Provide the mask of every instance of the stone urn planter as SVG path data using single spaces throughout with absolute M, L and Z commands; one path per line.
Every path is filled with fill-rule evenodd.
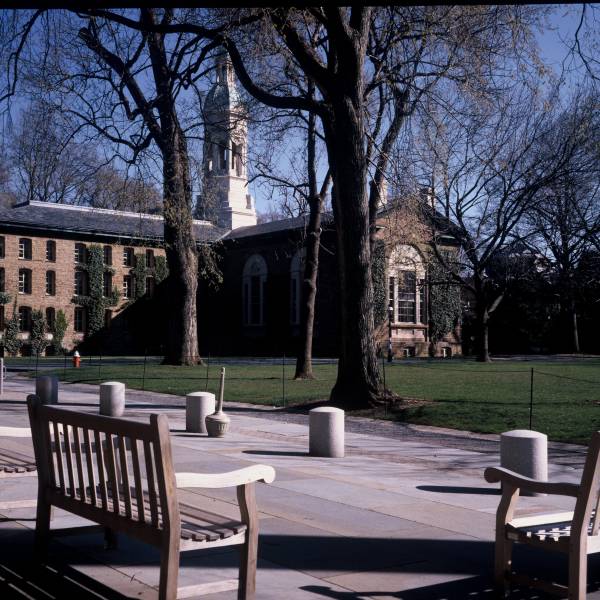
M 218 399 L 215 413 L 206 417 L 205 422 L 207 432 L 209 437 L 223 437 L 228 430 L 230 422 L 230 418 L 222 411 L 223 405 L 225 373 L 225 368 L 222 366 L 220 380 L 220 386 Z

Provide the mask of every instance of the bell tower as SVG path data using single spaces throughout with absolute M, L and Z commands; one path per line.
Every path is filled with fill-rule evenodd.
M 248 190 L 247 167 L 247 111 L 241 100 L 236 87 L 232 65 L 226 52 L 221 52 L 215 59 L 216 82 L 207 94 L 204 104 L 205 134 L 203 157 L 203 191 L 201 204 L 205 218 L 226 229 L 235 229 L 239 227 L 255 225 L 257 221 L 254 201 Z

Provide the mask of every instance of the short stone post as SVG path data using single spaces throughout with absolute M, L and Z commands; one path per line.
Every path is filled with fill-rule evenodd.
M 345 453 L 344 432 L 344 411 L 338 408 L 325 406 L 313 409 L 309 411 L 309 454 L 312 456 L 343 458 Z
M 125 384 L 118 382 L 106 382 L 101 384 L 100 385 L 100 414 L 107 416 L 118 417 L 123 415 L 125 406 Z
M 35 395 L 39 397 L 42 404 L 58 404 L 58 380 L 57 376 L 44 375 L 36 377 L 35 388 Z
M 547 435 L 539 432 L 528 430 L 513 430 L 501 434 L 500 443 L 500 457 L 501 467 L 509 469 L 527 477 L 543 481 L 548 481 L 548 464 Z M 524 491 L 521 495 L 528 496 L 545 496 L 541 494 Z
M 215 410 L 216 403 L 214 394 L 209 392 L 192 392 L 186 396 L 186 431 L 191 432 L 207 434 L 205 422 L 206 416 L 213 414 Z

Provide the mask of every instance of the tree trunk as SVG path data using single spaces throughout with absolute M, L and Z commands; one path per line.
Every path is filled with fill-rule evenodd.
M 572 333 L 573 351 L 576 353 L 580 353 L 579 337 L 578 332 L 578 324 L 576 308 L 574 300 L 571 300 L 570 307 L 571 317 Z
M 196 300 L 198 283 L 198 259 L 193 230 L 191 203 L 191 189 L 187 148 L 184 136 L 177 124 L 173 144 L 166 144 L 166 150 L 163 154 L 164 194 L 164 236 L 169 275 L 166 281 L 169 304 L 167 319 L 166 349 L 164 361 L 166 364 L 187 365 L 197 364 L 200 360 L 198 349 L 197 316 Z
M 375 403 L 383 391 L 377 364 L 374 330 L 369 219 L 369 210 L 366 186 L 367 165 L 364 150 L 364 127 L 361 107 L 357 109 L 346 97 L 334 106 L 334 110 L 329 119 L 324 119 L 324 128 L 329 161 L 333 179 L 333 189 L 332 200 L 337 237 L 337 249 L 340 296 L 339 312 L 341 337 L 337 381 L 331 393 L 331 402 L 349 408 L 367 407 Z
M 306 252 L 302 290 L 302 297 L 300 321 L 300 346 L 297 357 L 295 379 L 313 379 L 312 362 L 312 351 L 315 309 L 315 303 L 317 291 L 317 283 L 319 256 L 322 203 L 322 197 L 315 197 L 310 199 L 310 208 L 309 221 L 305 246 Z
M 492 362 L 489 353 L 489 316 L 487 308 L 485 306 L 481 308 L 478 307 L 476 311 L 476 318 L 477 332 L 476 336 L 477 340 L 477 353 L 476 360 L 479 362 Z

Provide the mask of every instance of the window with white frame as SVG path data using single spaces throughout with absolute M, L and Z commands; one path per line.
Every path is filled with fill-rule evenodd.
M 82 243 L 76 243 L 74 247 L 74 259 L 76 263 L 86 263 L 86 245 Z
M 32 259 L 32 243 L 31 239 L 27 238 L 19 238 L 19 250 L 18 257 L 19 259 L 30 260 Z
M 87 295 L 87 272 L 80 270 L 75 270 L 74 275 L 74 295 L 80 296 Z
M 124 249 L 123 247 L 123 266 L 129 267 L 133 267 L 134 265 L 134 253 L 133 248 L 129 247 L 125 247 Z
M 304 270 L 305 250 L 304 249 L 297 251 L 292 260 L 290 266 L 290 325 L 300 325 L 300 319 L 302 283 Z
M 52 296 L 56 295 L 56 276 L 55 271 L 49 269 L 46 273 L 46 295 Z
M 56 260 L 56 242 L 53 240 L 47 240 L 46 243 L 46 261 L 53 262 L 57 261 Z
M 426 322 L 426 308 L 425 303 L 426 297 L 424 284 L 425 270 L 423 260 L 420 254 L 414 247 L 406 245 L 400 245 L 391 252 L 388 263 L 388 307 L 392 308 L 391 314 L 393 322 L 414 324 Z
M 122 293 L 122 297 L 126 299 L 128 299 L 132 297 L 132 277 L 129 275 L 125 275 L 123 278 Z
M 32 294 L 32 273 L 30 269 L 19 269 L 18 290 L 19 294 Z
M 19 332 L 31 332 L 32 316 L 32 311 L 30 307 L 21 306 L 18 310 L 18 314 Z
M 243 321 L 244 325 L 253 326 L 259 326 L 264 324 L 265 312 L 265 285 L 267 277 L 267 266 L 263 257 L 257 254 L 255 254 L 246 261 L 243 271 L 242 290 L 243 312 Z

